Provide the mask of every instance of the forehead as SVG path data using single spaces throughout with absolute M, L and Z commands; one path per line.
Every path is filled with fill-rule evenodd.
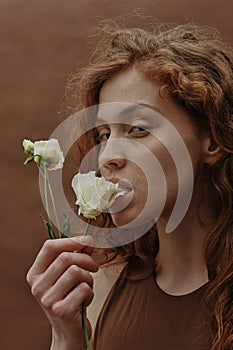
M 128 69 L 118 73 L 104 83 L 100 91 L 99 103 L 118 102 L 124 102 L 135 103 L 137 104 L 144 100 L 153 104 L 155 97 L 159 89 L 154 83 L 133 67 L 128 68 Z
M 137 113 L 144 116 L 147 115 L 155 115 L 158 113 L 164 116 L 163 107 L 163 102 L 159 95 L 159 87 L 141 73 L 134 68 L 136 67 L 131 67 L 126 70 L 115 75 L 110 79 L 106 81 L 100 91 L 100 94 L 97 118 L 109 123 L 119 121 L 125 122 L 129 121 L 131 117 L 136 115 Z
M 174 126 L 182 133 L 185 127 L 186 130 L 197 128 L 196 122 L 192 115 L 183 107 L 173 100 L 168 93 L 165 96 L 161 96 L 160 91 L 160 87 L 133 66 L 121 72 L 116 74 L 104 83 L 100 91 L 97 119 L 97 124 L 109 123 L 126 123 L 135 117 L 147 116 L 150 120 L 157 121 L 162 118 L 164 118 Z M 98 118 L 102 122 L 98 123 Z

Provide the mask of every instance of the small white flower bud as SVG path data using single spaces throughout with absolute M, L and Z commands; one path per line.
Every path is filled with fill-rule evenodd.
M 22 145 L 23 145 L 24 151 L 27 155 L 32 156 L 34 155 L 34 143 L 31 141 L 27 139 L 24 139 Z

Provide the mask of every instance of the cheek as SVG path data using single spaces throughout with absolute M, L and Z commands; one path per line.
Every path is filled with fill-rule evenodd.
M 180 148 L 175 149 L 173 145 L 172 149 L 173 153 L 171 154 L 164 146 L 160 144 L 160 146 L 153 150 L 153 152 L 158 160 L 163 170 L 166 183 L 166 197 L 165 204 L 163 209 L 162 216 L 165 214 L 167 219 L 169 218 L 173 208 L 177 204 L 177 200 L 186 201 L 186 197 L 192 194 L 193 180 L 194 171 L 193 170 L 193 166 L 192 162 L 194 157 L 194 166 L 197 167 L 197 159 L 196 155 L 189 153 L 187 147 L 185 152 Z M 153 192 L 160 191 L 160 184 L 155 184 L 153 188 Z
M 164 174 L 165 182 L 166 180 L 167 191 L 170 192 L 175 190 L 176 192 L 177 186 L 177 178 L 178 180 L 177 173 L 177 168 L 175 162 L 175 161 L 170 153 L 165 146 L 160 143 L 157 146 L 150 150 L 153 152 L 154 156 L 157 160 L 161 167 Z M 154 188 L 158 190 L 159 190 L 160 182 L 156 183 L 155 181 L 154 186 Z

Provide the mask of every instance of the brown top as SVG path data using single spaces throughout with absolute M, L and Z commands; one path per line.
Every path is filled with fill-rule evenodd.
M 210 311 L 204 306 L 203 297 L 206 285 L 188 294 L 181 296 L 172 296 L 167 294 L 160 289 L 156 283 L 154 274 L 141 280 L 135 281 L 129 280 L 125 274 L 124 268 L 110 292 L 105 302 L 97 322 L 94 338 L 94 350 L 184 350 L 208 350 L 211 348 L 210 343 Z

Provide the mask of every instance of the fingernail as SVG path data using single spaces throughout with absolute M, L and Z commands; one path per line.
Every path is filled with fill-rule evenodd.
M 81 242 L 79 243 L 86 245 L 84 244 L 89 244 L 90 242 L 90 238 L 85 236 L 79 236 L 80 237 L 77 237 L 79 242 Z
M 93 267 L 95 268 L 95 272 L 97 272 L 99 269 L 99 267 L 97 266 Z

